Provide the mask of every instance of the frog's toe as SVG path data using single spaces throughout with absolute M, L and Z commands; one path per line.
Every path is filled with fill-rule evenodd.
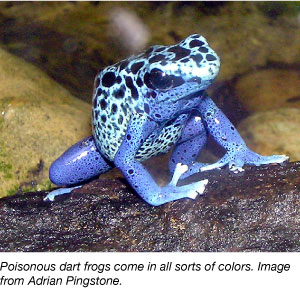
M 154 206 L 158 206 L 168 202 L 175 201 L 180 199 L 184 199 L 188 198 L 191 199 L 195 199 L 199 194 L 202 195 L 208 182 L 208 180 L 206 179 L 204 180 L 187 185 L 181 186 L 174 186 L 174 185 L 170 183 L 164 187 L 161 188 L 159 193 L 153 193 L 150 198 L 146 199 L 146 201 L 150 204 Z
M 170 182 L 170 185 L 176 186 L 178 181 L 185 172 L 188 171 L 188 166 L 186 165 L 180 164 L 182 163 L 177 163 L 172 179 Z
M 191 188 L 191 190 L 189 190 L 188 198 L 195 199 L 198 194 L 202 195 L 204 191 L 206 186 L 208 183 L 208 179 L 206 179 L 192 184 L 187 186 Z
M 264 164 L 268 164 L 277 163 L 279 164 L 284 162 L 290 159 L 289 158 L 289 157 L 285 155 L 278 155 L 266 156 L 262 156 L 258 155 L 259 157 L 255 162 L 254 160 L 254 165 L 258 166 Z
M 242 167 L 243 166 L 239 166 L 235 164 L 229 164 L 229 168 L 231 172 L 232 171 L 235 173 L 239 173 L 245 171 Z
M 83 186 L 81 185 L 79 186 L 78 186 L 67 188 L 60 188 L 52 191 L 47 194 L 43 201 L 48 202 L 53 202 L 57 196 L 69 193 L 75 189 L 77 188 L 81 188 Z
M 195 162 L 189 165 L 187 171 L 181 174 L 179 180 L 182 180 L 194 174 L 201 172 L 201 168 L 205 167 L 209 165 L 208 163 L 203 163 Z
M 226 157 L 223 157 L 223 158 L 216 162 L 212 164 L 209 164 L 200 168 L 200 172 L 208 171 L 211 170 L 215 169 L 219 169 L 225 166 L 229 162 Z
M 240 159 L 242 158 L 245 164 L 255 165 L 257 166 L 267 164 L 278 163 L 282 163 L 287 160 L 289 159 L 289 157 L 285 155 L 279 155 L 263 156 L 250 150 L 247 150 L 244 154 L 244 156 L 239 156 L 239 160 Z
M 227 152 L 224 157 L 217 162 L 201 168 L 201 172 L 223 167 L 228 164 L 229 169 L 237 173 L 238 172 L 244 171 L 243 168 L 244 164 L 254 165 L 259 166 L 259 165 L 277 163 L 281 163 L 289 159 L 289 157 L 285 155 L 281 155 L 263 156 L 256 153 L 248 149 L 245 151 L 240 151 L 235 153 L 231 153 Z

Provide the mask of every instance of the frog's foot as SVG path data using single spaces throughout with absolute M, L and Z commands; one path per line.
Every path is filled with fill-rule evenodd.
M 172 178 L 169 184 L 169 185 L 176 186 L 178 182 L 179 179 L 181 179 L 181 177 L 184 173 L 188 171 L 188 166 L 181 163 L 178 163 L 175 168 L 175 170 Z
M 281 155 L 263 156 L 256 153 L 247 148 L 245 149 L 238 150 L 234 152 L 228 152 L 216 163 L 205 166 L 200 169 L 201 172 L 223 167 L 228 164 L 230 170 L 235 172 L 235 173 L 239 172 L 244 171 L 243 166 L 245 164 L 255 165 L 257 166 L 265 164 L 279 163 L 283 163 L 285 161 L 289 159 L 289 157 L 285 155 Z
M 178 187 L 176 186 L 182 174 L 183 174 L 188 170 L 188 166 L 178 163 L 176 166 L 171 182 L 166 186 L 161 188 L 161 191 L 157 194 L 153 196 L 154 197 L 146 202 L 156 206 L 172 201 L 178 200 L 183 198 L 187 198 L 194 199 L 196 198 L 198 194 L 203 194 L 208 181 L 207 179 L 187 185 L 182 186 Z
M 56 196 L 57 196 L 69 193 L 75 189 L 80 188 L 83 186 L 81 185 L 79 186 L 78 186 L 67 188 L 62 188 L 54 190 L 48 193 L 44 199 L 43 200 L 43 201 L 52 202 L 55 200 Z
M 187 167 L 187 170 L 180 175 L 179 180 L 182 180 L 194 174 L 201 172 L 201 168 L 208 166 L 210 164 L 206 163 L 194 162 L 193 163 L 189 165 L 189 167 L 186 165 L 181 165 Z M 175 170 L 174 172 L 173 179 L 175 176 Z M 177 165 L 178 167 L 178 164 Z

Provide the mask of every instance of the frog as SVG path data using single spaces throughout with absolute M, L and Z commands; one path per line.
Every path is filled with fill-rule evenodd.
M 220 59 L 204 37 L 198 34 L 193 34 L 174 45 L 154 45 L 139 54 L 131 56 L 101 70 L 95 77 L 92 104 L 92 135 L 76 143 L 51 164 L 49 171 L 49 177 L 52 183 L 63 187 L 48 194 L 45 200 L 53 201 L 57 195 L 67 193 L 113 168 L 117 167 L 137 194 L 149 205 L 156 206 L 181 199 L 194 199 L 205 192 L 208 179 L 202 180 L 185 185 L 178 186 L 178 181 L 197 173 L 227 167 L 234 172 L 242 172 L 245 164 L 260 166 L 264 164 L 281 163 L 289 159 L 286 155 L 263 156 L 249 149 L 235 127 L 208 95 L 206 91 L 218 75 L 220 67 Z M 142 163 L 149 158 L 168 152 L 172 147 L 173 151 L 169 163 L 169 169 L 172 176 L 171 181 L 164 186 L 159 186 Z M 209 134 L 225 151 L 224 156 L 214 163 L 210 164 L 197 162 L 198 157 L 207 141 Z

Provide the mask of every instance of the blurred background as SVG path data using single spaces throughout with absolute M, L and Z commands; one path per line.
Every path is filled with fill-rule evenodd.
M 250 148 L 262 154 L 288 154 L 293 162 L 300 159 L 300 2 L 294 2 L 125 2 L 73 2 L 0 2 L 0 197 L 28 191 L 53 188 L 48 178 L 48 169 L 51 163 L 70 146 L 79 140 L 91 134 L 91 101 L 94 78 L 98 71 L 131 55 L 139 52 L 154 44 L 167 45 L 177 43 L 194 32 L 203 35 L 222 60 L 220 74 L 208 91 L 217 104 L 237 127 Z M 168 177 L 167 156 L 155 158 L 146 164 L 158 182 L 163 183 Z M 210 140 L 208 149 L 203 154 L 207 160 L 213 160 L 222 154 Z M 113 178 L 120 175 L 117 170 L 107 174 Z

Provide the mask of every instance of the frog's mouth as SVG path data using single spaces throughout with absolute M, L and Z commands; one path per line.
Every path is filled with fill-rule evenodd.
M 190 94 L 180 98 L 179 100 L 187 100 L 197 97 L 201 97 L 203 95 L 204 91 L 205 90 L 200 90 L 195 92 L 194 92 Z
M 165 93 L 157 98 L 157 102 L 169 102 L 171 103 L 183 100 L 188 100 L 194 98 L 198 96 L 202 96 L 204 91 L 207 88 L 203 88 L 203 84 L 200 84 L 193 82 L 193 86 L 188 88 L 182 86 L 169 90 L 168 94 Z

